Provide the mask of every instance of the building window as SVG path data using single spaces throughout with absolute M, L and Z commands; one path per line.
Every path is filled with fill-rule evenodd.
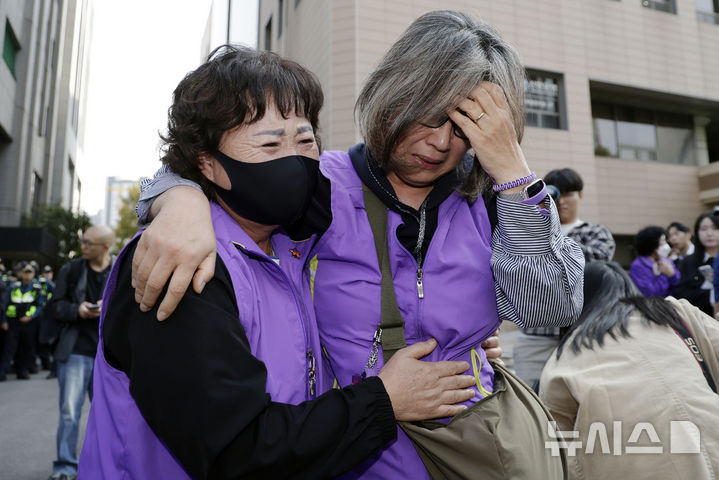
M 270 51 L 272 48 L 272 18 L 271 16 L 267 23 L 264 30 L 264 46 L 265 50 Z
M 279 0 L 278 21 L 278 37 L 279 39 L 282 35 L 284 26 L 284 4 L 285 4 L 284 0 Z
M 566 129 L 566 124 L 563 105 L 563 88 L 562 75 L 528 71 L 525 80 L 525 95 L 526 125 L 536 127 L 558 129 Z
M 592 101 L 592 112 L 594 128 L 594 139 L 595 155 L 613 157 L 630 160 L 639 160 L 686 165 L 696 165 L 696 147 L 694 137 L 693 117 L 686 115 L 657 111 L 649 109 L 616 105 Z
M 33 171 L 32 175 L 31 192 L 30 190 L 31 208 L 33 212 L 41 203 L 42 183 L 42 179 L 37 172 Z
M 10 23 L 6 19 L 5 31 L 3 45 L 3 58 L 14 78 L 15 76 L 15 70 L 17 54 L 20 50 L 20 45 L 14 32 L 11 27 Z
M 719 0 L 696 0 L 696 7 L 697 17 L 699 21 L 716 24 L 719 25 Z
M 75 173 L 75 166 L 72 158 L 68 157 L 68 165 L 66 173 L 66 180 L 65 178 L 63 205 L 67 205 L 70 208 L 73 204 L 74 195 Z
M 647 8 L 669 13 L 676 14 L 676 7 L 675 0 L 642 0 L 642 5 Z

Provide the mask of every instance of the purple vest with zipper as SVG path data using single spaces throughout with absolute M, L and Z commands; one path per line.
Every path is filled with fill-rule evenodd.
M 467 405 L 474 403 L 493 390 L 493 371 L 480 344 L 499 327 L 492 271 L 490 267 L 491 247 L 491 227 L 483 200 L 471 204 L 453 192 L 439 207 L 438 225 L 429 245 L 423 265 L 423 299 L 418 296 L 416 260 L 398 240 L 395 233 L 402 220 L 399 214 L 388 210 L 388 239 L 390 260 L 397 301 L 404 321 L 407 345 L 434 337 L 439 345 L 425 360 L 465 360 L 471 365 L 468 374 L 477 376 L 482 389 L 475 387 L 476 395 Z M 362 373 L 372 349 L 373 336 L 380 322 L 381 275 L 372 233 L 364 206 L 362 183 L 347 152 L 323 152 L 320 168 L 332 183 L 332 224 L 317 246 L 318 263 L 314 284 L 314 301 L 322 343 L 328 354 L 332 371 L 325 377 L 330 383 L 335 375 L 340 386 L 345 386 Z M 382 479 L 395 478 L 430 478 L 411 441 L 398 426 L 398 439 L 344 478 Z M 376 375 L 383 365 L 381 347 L 376 364 L 366 375 Z
M 264 254 L 237 223 L 217 204 L 211 203 L 212 218 L 217 240 L 217 250 L 230 273 L 239 311 L 239 320 L 243 325 L 253 354 L 265 363 L 267 370 L 266 390 L 275 402 L 296 404 L 317 397 L 317 386 L 311 394 L 308 351 L 317 359 L 317 381 L 322 383 L 319 340 L 311 301 L 308 274 L 305 264 L 312 242 L 295 243 L 283 234 L 275 234 L 272 238 L 273 249 L 280 260 L 280 266 Z M 185 471 L 147 424 L 129 392 L 129 380 L 124 373 L 113 368 L 105 360 L 101 341 L 95 361 L 94 392 L 85 441 L 80 461 L 79 479 L 158 479 L 162 478 L 189 479 Z M 116 261 L 103 296 L 103 304 L 108 305 L 115 289 L 120 261 Z M 99 332 L 102 339 L 102 318 Z

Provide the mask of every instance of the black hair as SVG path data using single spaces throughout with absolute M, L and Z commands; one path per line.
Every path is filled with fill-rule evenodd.
M 662 235 L 666 235 L 666 232 L 663 227 L 655 226 L 647 226 L 638 232 L 635 238 L 635 246 L 637 255 L 642 256 L 648 256 L 658 248 L 660 239 Z
M 617 262 L 594 261 L 587 264 L 584 273 L 584 304 L 580 317 L 561 340 L 557 349 L 557 359 L 561 356 L 564 346 L 573 333 L 571 348 L 574 353 L 579 353 L 582 348 L 593 349 L 595 342 L 601 347 L 607 334 L 616 340 L 618 332 L 624 338 L 630 337 L 627 327 L 628 317 L 636 311 L 640 312 L 645 321 L 676 328 L 681 325 L 681 320 L 672 306 L 662 297 L 644 297 L 634 284 L 629 276 Z
M 679 222 L 674 222 L 670 223 L 666 230 L 667 230 L 667 232 L 672 228 L 674 228 L 679 231 L 686 233 L 690 233 L 690 228 L 684 224 L 683 224 Z
M 695 245 L 694 255 L 695 265 L 699 266 L 703 264 L 706 250 L 699 237 L 699 231 L 700 225 L 704 219 L 709 218 L 716 228 L 719 228 L 719 216 L 715 215 L 712 211 L 708 211 L 699 215 L 696 220 L 694 225 Z
M 199 184 L 208 197 L 214 198 L 214 190 L 211 184 L 200 171 L 198 155 L 216 150 L 224 133 L 244 124 L 251 124 L 263 118 L 267 108 L 274 104 L 285 119 L 292 113 L 307 119 L 312 125 L 319 149 L 320 143 L 317 135 L 319 112 L 323 103 L 323 95 L 318 79 L 310 71 L 293 61 L 285 59 L 272 52 L 256 50 L 248 47 L 223 45 L 211 52 L 206 62 L 185 76 L 173 92 L 173 103 L 168 112 L 168 133 L 160 138 L 164 141 L 162 161 L 174 172 Z
M 558 188 L 561 193 L 576 191 L 581 192 L 583 189 L 583 181 L 580 175 L 574 170 L 570 168 L 565 168 L 561 169 L 556 169 L 547 173 L 544 178 L 544 182 L 548 185 L 552 185 Z

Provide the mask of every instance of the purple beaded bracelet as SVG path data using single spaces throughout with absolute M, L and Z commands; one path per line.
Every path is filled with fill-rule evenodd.
M 531 182 L 537 178 L 536 172 L 531 172 L 530 174 L 524 177 L 519 178 L 512 181 L 501 184 L 493 184 L 493 190 L 496 192 L 500 192 L 514 188 L 523 185 L 527 184 Z M 492 179 L 493 183 L 495 181 Z

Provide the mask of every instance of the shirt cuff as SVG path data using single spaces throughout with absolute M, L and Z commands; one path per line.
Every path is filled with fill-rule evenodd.
M 167 165 L 163 165 L 155 174 L 152 179 L 146 179 L 141 182 L 141 194 L 136 207 L 136 214 L 138 218 L 138 227 L 145 228 L 149 222 L 148 219 L 150 209 L 155 198 L 170 189 L 177 186 L 190 186 L 201 190 L 201 187 L 196 183 L 190 180 L 184 178 L 170 170 Z
M 561 240 L 560 220 L 553 200 L 548 195 L 546 199 L 550 213 L 549 217 L 542 215 L 536 205 L 528 205 L 505 199 L 501 195 L 497 197 L 498 233 L 503 249 L 509 253 L 517 255 L 543 255 L 551 252 L 553 243 Z

